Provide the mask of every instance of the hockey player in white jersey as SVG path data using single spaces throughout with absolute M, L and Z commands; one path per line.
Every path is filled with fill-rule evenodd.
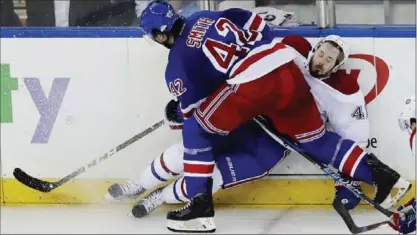
M 303 73 L 310 87 L 323 118 L 329 124 L 328 128 L 336 132 L 344 138 L 350 138 L 365 146 L 369 135 L 369 121 L 364 97 L 356 80 L 348 79 L 343 79 L 344 74 L 335 67 L 328 75 L 324 71 L 328 70 L 324 61 L 335 59 L 340 60 L 344 58 L 331 57 L 331 49 L 338 48 L 348 54 L 348 48 L 341 38 L 335 35 L 331 35 L 320 40 L 312 50 L 308 50 L 308 57 L 307 61 L 301 60 L 295 60 L 299 67 L 304 68 Z M 399 207 L 397 211 L 404 213 L 402 219 L 395 215 L 389 225 L 395 230 L 404 234 L 415 232 L 416 228 L 416 200 L 413 198 L 404 205 Z M 401 130 L 407 130 L 410 134 L 410 148 L 414 151 L 416 126 L 415 111 L 415 97 L 411 96 L 406 100 L 404 108 L 399 117 L 399 122 Z M 334 200 L 338 200 L 342 202 L 349 211 L 354 208 L 360 203 L 360 199 L 351 192 L 336 182 L 336 196 Z M 300 58 L 307 55 L 307 51 L 309 44 L 307 40 L 298 36 L 290 36 L 282 40 L 288 45 L 293 46 L 300 54 Z M 360 182 L 354 180 L 348 176 L 344 176 L 344 180 L 348 182 L 352 186 L 360 190 Z M 339 54 L 335 51 L 334 55 Z
M 345 56 L 349 55 L 347 45 L 343 43 L 339 37 L 331 36 L 324 38 L 312 51 L 309 42 L 301 37 L 285 37 L 283 42 L 297 49 L 300 54 L 299 66 L 305 66 L 305 75 L 315 93 L 316 102 L 320 108 L 323 118 L 331 124 L 332 128 L 344 138 L 348 138 L 360 143 L 366 143 L 369 136 L 369 124 L 366 111 L 364 98 L 356 81 L 337 79 L 337 71 L 347 58 L 337 63 L 339 66 L 332 68 L 324 68 L 321 54 L 323 45 L 326 50 L 327 43 L 331 42 L 343 49 Z M 148 189 L 152 188 L 169 179 L 175 178 L 182 173 L 182 160 L 183 148 L 181 143 L 170 147 L 148 167 L 139 179 L 130 181 L 124 184 L 115 184 L 110 187 L 107 198 L 113 198 L 118 199 L 126 197 L 136 197 Z M 182 176 L 174 182 L 165 188 L 156 190 L 143 200 L 140 200 L 133 210 L 133 214 L 138 217 L 145 215 L 164 203 L 178 203 L 182 201 L 188 201 L 184 188 Z M 350 210 L 353 208 L 361 201 L 344 187 L 337 187 L 336 200 L 342 200 Z M 214 180 L 213 193 L 225 186 L 221 178 L 221 174 L 218 168 L 215 168 L 213 175 Z M 348 179 L 351 184 L 359 189 L 359 183 Z M 176 107 L 175 103 L 171 102 L 167 107 Z M 314 61 L 314 66 L 308 66 L 312 60 Z M 328 73 L 322 73 L 325 69 Z M 308 56 L 308 61 L 304 58 Z M 309 70 L 314 76 L 310 75 Z
M 416 125 L 415 104 L 415 95 L 408 97 L 405 102 L 403 109 L 398 120 L 399 121 L 400 129 L 403 131 L 407 131 L 409 134 L 409 143 L 413 156 L 415 156 L 415 143 Z
M 344 77 L 344 71 L 339 70 L 343 64 L 347 61 L 348 57 L 338 57 L 340 49 L 344 55 L 349 55 L 349 48 L 343 40 L 338 35 L 330 35 L 322 39 L 312 48 L 310 43 L 305 38 L 294 35 L 283 39 L 284 43 L 294 48 L 295 52 L 299 54 L 295 61 L 302 71 L 310 87 L 313 95 L 323 119 L 326 123 L 327 129 L 336 132 L 343 138 L 348 139 L 352 139 L 362 147 L 366 146 L 370 133 L 370 126 L 364 96 L 357 81 Z M 336 182 L 335 186 L 336 190 L 335 200 L 341 200 L 348 210 L 354 209 L 360 203 L 360 199 L 347 189 Z M 353 187 L 361 191 L 360 182 L 342 174 L 344 181 L 348 183 Z M 330 61 L 339 60 L 343 62 L 337 62 L 338 66 L 332 67 L 327 67 Z M 307 56 L 307 60 L 303 59 Z
M 404 105 L 403 109 L 398 118 L 400 129 L 409 133 L 409 140 L 408 140 L 413 157 L 415 154 L 415 140 L 416 126 L 415 103 L 415 97 L 414 95 L 407 98 Z M 394 217 L 389 225 L 395 230 L 401 233 L 406 234 L 411 233 L 416 231 L 416 203 L 415 198 L 413 198 L 403 206 L 398 207 L 398 211 L 404 213 L 405 218 Z

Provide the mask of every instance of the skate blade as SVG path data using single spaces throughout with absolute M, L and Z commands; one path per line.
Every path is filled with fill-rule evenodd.
M 187 233 L 212 233 L 216 231 L 216 227 L 214 221 L 214 219 L 210 217 L 206 217 L 204 218 L 199 218 L 191 220 L 185 221 L 180 221 L 168 220 L 168 224 L 167 227 L 170 231 L 174 232 Z
M 394 188 L 397 188 L 398 190 L 397 194 L 393 197 L 392 198 L 390 194 L 380 205 L 384 208 L 387 209 L 389 209 L 395 206 L 408 192 L 411 189 L 412 185 L 411 183 L 407 181 L 400 178 L 394 186 Z

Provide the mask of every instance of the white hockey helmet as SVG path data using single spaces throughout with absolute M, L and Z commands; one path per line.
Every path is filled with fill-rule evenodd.
M 401 113 L 398 119 L 400 128 L 401 130 L 406 131 L 406 130 L 411 131 L 411 127 L 413 122 L 415 122 L 416 118 L 415 111 L 415 96 L 413 95 L 406 99 L 405 104 Z
M 331 42 L 337 45 L 337 47 L 341 52 L 336 65 L 335 66 L 329 73 L 330 74 L 335 72 L 348 60 L 350 51 L 348 45 L 342 40 L 340 36 L 336 35 L 328 35 L 319 41 L 313 48 L 309 53 L 307 60 L 307 63 L 310 64 L 314 54 L 317 50 L 319 48 L 326 42 Z

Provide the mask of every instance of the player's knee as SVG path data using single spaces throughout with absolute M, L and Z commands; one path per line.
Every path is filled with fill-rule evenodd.
M 182 142 L 181 142 L 174 144 L 167 148 L 161 157 L 161 161 L 172 174 L 177 175 L 183 171 L 183 167 L 182 160 L 183 160 L 184 148 Z

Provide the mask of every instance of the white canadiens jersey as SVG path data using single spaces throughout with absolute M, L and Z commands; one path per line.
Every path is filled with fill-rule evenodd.
M 364 148 L 367 144 L 370 133 L 370 124 L 368 118 L 364 96 L 358 85 L 354 92 L 350 92 L 347 94 L 340 86 L 328 85 L 325 81 L 315 78 L 309 73 L 307 61 L 302 55 L 296 52 L 298 56 L 294 59 L 296 63 L 301 69 L 310 88 L 322 117 L 328 129 L 337 133 L 343 138 L 352 140 Z M 327 79 L 335 79 L 331 77 Z

